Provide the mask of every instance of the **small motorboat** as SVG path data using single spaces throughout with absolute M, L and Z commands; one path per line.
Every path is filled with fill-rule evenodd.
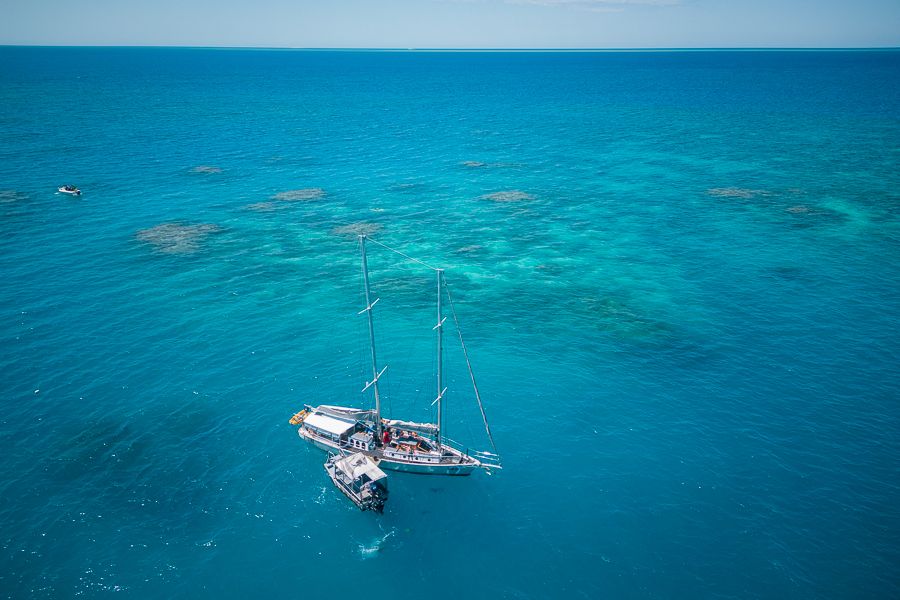
M 58 192 L 75 196 L 80 196 L 82 192 L 76 186 L 70 185 L 65 185 L 58 188 Z
M 377 465 L 376 461 L 361 452 L 348 455 L 331 455 L 323 466 L 335 485 L 339 489 L 362 510 L 373 510 L 381 514 L 388 497 L 387 476 Z

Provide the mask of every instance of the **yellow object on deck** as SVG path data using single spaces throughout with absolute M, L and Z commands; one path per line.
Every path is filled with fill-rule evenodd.
M 297 413 L 290 419 L 289 423 L 292 425 L 298 425 L 302 424 L 306 417 L 309 415 L 309 411 L 305 409 Z

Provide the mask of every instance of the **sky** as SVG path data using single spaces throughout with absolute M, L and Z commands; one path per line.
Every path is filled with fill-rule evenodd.
M 772 47 L 900 47 L 900 0 L 368 0 L 0 0 L 0 45 L 95 45 L 341 48 L 659 48 Z

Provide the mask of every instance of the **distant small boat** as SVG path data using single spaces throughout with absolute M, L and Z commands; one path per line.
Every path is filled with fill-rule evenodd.
M 359 452 L 351 455 L 331 455 L 324 465 L 326 471 L 335 485 L 339 489 L 362 510 L 373 510 L 381 514 L 388 497 L 387 476 L 377 465 L 376 461 Z
M 58 192 L 75 196 L 79 196 L 83 193 L 76 186 L 70 185 L 65 185 L 58 188 Z

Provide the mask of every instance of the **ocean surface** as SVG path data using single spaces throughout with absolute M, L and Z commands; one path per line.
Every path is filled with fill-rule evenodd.
M 424 596 L 430 598 L 898 598 L 900 589 L 900 51 L 489 53 L 2 47 L 0 68 L 0 596 L 11 598 L 307 598 Z M 287 420 L 307 402 L 371 406 L 369 361 L 357 231 L 432 265 L 443 265 L 504 469 L 456 479 L 392 474 L 386 514 L 361 513 L 332 487 L 322 467 L 325 454 L 304 444 Z M 434 275 L 426 269 L 370 243 L 379 362 L 389 365 L 382 388 L 389 417 L 428 420 L 434 415 Z M 490 448 L 457 346 L 448 335 L 445 433 L 470 448 Z M 84 190 L 80 198 L 55 192 L 69 182 Z

